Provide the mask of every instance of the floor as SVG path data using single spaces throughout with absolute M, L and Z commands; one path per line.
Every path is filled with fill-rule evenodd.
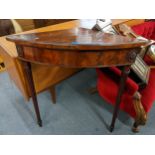
M 13 83 L 9 78 L 8 73 L 4 72 L 0 74 L 0 134 L 19 134 L 17 135 L 25 134 L 58 135 L 66 134 L 73 135 L 109 135 L 114 134 L 118 135 L 127 134 L 134 134 L 136 133 L 132 133 L 131 128 L 133 121 L 128 115 L 121 111 L 118 118 L 114 132 L 112 133 L 108 132 L 108 127 L 111 121 L 112 115 L 113 107 L 105 102 L 97 93 L 93 95 L 88 93 L 88 88 L 95 85 L 96 81 L 96 77 L 95 70 L 91 69 L 87 69 L 82 71 L 61 83 L 56 87 L 57 93 L 57 104 L 52 104 L 49 92 L 46 91 L 38 95 L 38 99 L 42 118 L 43 122 L 43 127 L 39 127 L 36 125 L 34 111 L 31 100 L 30 102 L 24 101 L 23 97 Z M 155 116 L 155 107 L 154 105 L 150 113 L 149 113 L 147 125 L 141 128 L 141 132 L 135 134 L 138 134 L 155 134 L 155 124 L 154 120 Z

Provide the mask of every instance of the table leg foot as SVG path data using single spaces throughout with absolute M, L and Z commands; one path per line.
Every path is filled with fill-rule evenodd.
M 113 132 L 114 128 L 114 126 L 110 126 L 109 131 L 112 132 Z
M 39 127 L 42 127 L 42 120 L 38 120 L 38 123 Z

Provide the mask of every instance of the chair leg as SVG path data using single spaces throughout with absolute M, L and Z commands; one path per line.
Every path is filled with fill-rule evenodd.
M 134 109 L 135 109 L 136 115 L 135 121 L 133 125 L 132 130 L 134 132 L 139 132 L 139 126 L 141 125 L 145 125 L 147 120 L 147 115 L 142 105 L 141 100 L 141 96 L 139 92 L 136 92 L 133 97 Z
M 55 86 L 53 86 L 49 89 L 51 96 L 52 101 L 55 105 L 56 103 L 56 95 Z

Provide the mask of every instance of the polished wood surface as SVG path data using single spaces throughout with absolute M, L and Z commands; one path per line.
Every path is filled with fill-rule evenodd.
M 23 31 L 28 31 L 26 32 L 21 32 L 25 34 L 25 33 L 42 32 L 57 30 L 63 29 L 67 29 L 71 28 L 78 27 L 92 28 L 92 27 L 96 21 L 94 20 L 76 20 L 69 22 L 68 22 L 61 24 L 54 25 L 43 28 L 33 30 L 29 31 L 27 30 L 34 29 L 35 27 L 33 19 L 16 19 L 16 20 L 19 24 L 22 27 Z M 0 37 L 0 46 L 3 48 L 0 51 L 0 57 L 4 57 L 5 53 L 9 56 L 6 57 L 10 57 L 12 59 L 16 58 L 17 57 L 17 53 L 16 48 L 13 43 L 6 41 L 5 37 Z M 121 23 L 125 23 L 130 26 L 143 22 L 144 22 L 144 19 L 137 19 L 139 20 L 131 19 L 112 19 L 113 25 L 117 25 Z M 49 22 L 49 20 L 38 24 L 38 21 L 36 25 L 38 27 L 39 27 L 47 24 L 48 26 L 51 22 L 51 19 Z M 60 23 L 60 22 L 59 18 L 58 21 L 56 18 L 56 20 L 52 19 L 52 25 L 53 24 Z M 11 60 L 8 58 L 10 62 L 11 61 L 13 60 Z M 18 72 L 17 74 L 19 74 Z M 15 75 L 14 77 L 16 77 Z M 54 23 L 53 21 L 54 20 Z M 16 62 L 16 59 L 15 60 Z
M 109 50 L 118 49 L 122 49 L 138 47 L 145 44 L 147 42 L 145 41 L 132 38 L 124 37 L 125 36 L 115 35 L 111 34 L 93 30 L 82 28 L 73 28 L 75 29 L 63 30 L 56 31 L 37 33 L 23 34 L 19 35 L 15 35 L 7 36 L 6 39 L 10 41 L 12 41 L 19 45 L 30 46 L 32 47 L 53 49 L 56 50 L 56 49 L 61 50 L 69 50 L 70 52 L 73 50 L 104 50 L 108 49 Z
M 137 54 L 139 50 L 140 49 L 134 50 L 136 49 L 130 50 L 126 50 L 124 49 L 120 51 L 118 49 L 117 52 L 115 50 L 105 51 L 86 51 L 82 52 L 78 50 L 71 52 L 67 50 L 64 50 L 60 52 L 59 50 L 52 50 L 52 53 L 50 49 L 40 49 L 32 47 L 23 47 L 24 58 L 20 57 L 23 61 L 24 59 L 34 63 L 47 65 L 51 64 L 50 65 L 63 67 L 74 68 L 87 68 L 104 67 L 113 66 L 117 64 L 117 66 L 119 66 L 124 65 L 122 64 L 128 65 L 132 64 L 135 60 Z M 21 54 L 20 50 L 19 53 Z M 129 59 L 132 58 L 133 56 L 133 59 Z
M 60 30 L 71 29 L 77 27 L 87 28 L 91 29 L 94 25 L 96 22 L 96 20 L 73 20 L 75 21 L 71 21 L 60 24 L 49 26 L 28 31 L 24 32 L 22 32 L 22 34 L 33 33 L 46 32 Z M 10 55 L 12 57 L 17 57 L 17 51 L 14 43 L 7 41 L 5 37 L 0 37 L 0 46 L 4 49 L 6 53 Z M 138 24 L 144 22 L 144 19 L 113 19 L 112 22 L 113 25 L 118 25 L 124 23 L 125 23 L 130 26 Z
M 0 53 L 4 60 L 7 71 L 8 72 L 10 77 L 15 84 L 19 89 L 25 99 L 29 99 L 30 96 L 25 79 L 25 74 L 23 70 L 23 68 L 20 61 L 17 57 L 17 52 L 15 44 L 13 42 L 7 41 L 5 37 L 0 37 Z M 65 78 L 69 77 L 70 75 L 75 73 L 78 69 L 69 69 L 65 68 L 61 69 L 61 68 L 56 66 L 51 68 L 51 66 L 36 64 L 32 64 L 32 69 L 35 86 L 37 93 L 38 93 L 51 87 L 52 85 L 57 83 L 62 80 L 62 77 L 65 76 Z M 43 28 L 35 29 L 30 31 L 24 32 L 22 32 L 22 34 L 31 33 L 43 32 L 60 30 L 69 29 L 73 28 L 78 27 L 90 28 L 91 29 L 96 21 L 94 20 L 76 20 L 72 21 L 60 24 L 49 26 Z M 130 26 L 138 24 L 144 22 L 144 19 L 113 19 L 112 21 L 113 25 L 117 25 L 123 23 L 125 23 Z M 18 19 L 19 23 L 24 24 L 23 22 L 25 22 L 23 20 L 19 20 Z M 28 22 L 30 23 L 29 26 L 32 22 L 32 21 Z M 48 77 L 46 76 L 47 74 L 48 72 Z M 27 30 L 27 27 L 24 29 Z
M 67 22 L 72 20 L 74 19 L 35 19 L 33 20 L 35 27 L 35 28 L 46 27 L 44 26 L 55 25 L 61 23 Z
M 15 19 L 16 21 L 21 27 L 23 31 L 28 31 L 34 29 L 43 27 L 51 25 L 55 25 L 61 23 L 73 20 L 71 19 Z
M 59 66 L 64 67 L 72 67 L 70 68 L 77 67 L 75 68 L 82 67 L 103 67 L 115 65 L 129 65 L 133 63 L 134 59 L 139 51 L 139 47 L 146 44 L 146 41 L 129 38 L 123 36 L 110 34 L 93 30 L 82 28 L 75 28 L 73 29 L 56 31 L 40 33 L 13 35 L 7 37 L 6 36 L 7 40 L 15 42 L 17 45 L 17 49 L 19 58 L 21 58 L 31 62 L 46 64 L 50 64 Z M 130 57 L 134 57 L 131 62 Z M 138 49 L 136 50 L 133 51 L 132 49 Z
M 40 63 L 45 64 L 71 68 L 73 67 L 77 68 L 97 67 L 122 66 L 123 66 L 122 74 L 119 87 L 113 114 L 112 121 L 110 127 L 110 131 L 112 132 L 114 128 L 120 105 L 123 92 L 124 92 L 126 80 L 130 71 L 130 67 L 134 62 L 137 56 L 140 51 L 140 47 L 146 45 L 148 41 L 139 40 L 118 35 L 110 34 L 93 30 L 82 28 L 74 28 L 72 29 L 49 32 L 18 35 L 12 35 L 5 38 L 10 41 L 15 42 L 18 54 L 18 56 L 22 63 L 25 73 L 25 80 L 27 83 L 30 94 L 32 97 L 34 107 L 37 119 L 38 125 L 42 127 L 42 122 L 39 109 L 35 87 L 35 83 L 33 79 L 33 75 L 30 62 L 36 63 Z

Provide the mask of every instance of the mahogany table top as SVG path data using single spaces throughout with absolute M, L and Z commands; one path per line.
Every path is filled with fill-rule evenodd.
M 135 39 L 128 38 L 123 36 L 110 34 L 102 32 L 89 29 L 81 28 L 72 28 L 74 29 L 61 30 L 48 32 L 34 33 L 25 34 L 11 35 L 7 37 L 7 40 L 15 42 L 17 44 L 34 47 L 41 48 L 55 49 L 64 50 L 104 50 L 119 49 L 132 48 L 139 47 L 142 45 L 146 44 L 146 41 Z

